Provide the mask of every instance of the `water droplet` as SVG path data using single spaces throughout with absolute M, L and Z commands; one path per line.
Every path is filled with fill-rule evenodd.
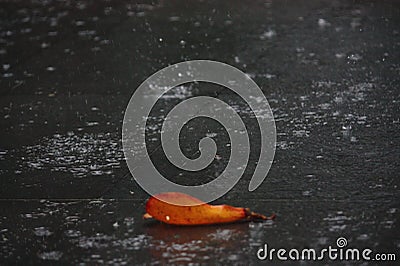
M 321 17 L 318 21 L 318 26 L 321 28 L 329 27 L 331 24 L 329 22 L 322 18 Z
M 260 35 L 259 39 L 260 38 L 262 40 L 270 39 L 276 35 L 276 32 L 273 30 L 269 29 L 269 30 Z

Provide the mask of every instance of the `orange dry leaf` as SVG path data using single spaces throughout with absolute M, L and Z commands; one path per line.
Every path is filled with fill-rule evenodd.
M 247 208 L 235 207 L 227 205 L 210 205 L 205 203 L 198 199 L 183 193 L 173 192 L 169 192 L 167 193 L 162 193 L 150 198 L 146 204 L 146 213 L 142 218 L 154 218 L 165 223 L 179 225 L 201 225 L 225 223 L 229 223 L 244 220 L 271 220 L 275 218 L 275 214 L 269 217 L 256 213 L 252 212 Z M 193 205 L 191 206 L 181 206 L 183 205 Z

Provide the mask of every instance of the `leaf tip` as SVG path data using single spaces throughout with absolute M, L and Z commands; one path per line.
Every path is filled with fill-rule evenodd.
M 149 219 L 153 218 L 150 214 L 146 213 L 143 215 L 143 219 Z

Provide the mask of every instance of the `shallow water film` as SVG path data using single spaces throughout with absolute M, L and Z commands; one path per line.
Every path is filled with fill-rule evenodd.
M 258 259 L 257 252 L 267 244 L 269 249 L 338 248 L 340 238 L 347 240 L 346 247 L 371 250 L 375 253 L 394 254 L 400 259 L 399 209 L 400 161 L 400 3 L 395 1 L 122 1 L 13 0 L 0 3 L 0 264 L 75 264 L 84 265 L 211 264 L 258 265 L 271 261 Z M 248 184 L 258 161 L 260 134 L 254 113 L 242 99 L 222 86 L 200 82 L 187 83 L 174 88 L 161 97 L 146 119 L 146 146 L 158 170 L 174 182 L 185 185 L 205 184 L 222 174 L 229 160 L 231 148 L 228 134 L 219 122 L 203 117 L 193 119 L 183 127 L 180 136 L 181 151 L 189 158 L 199 157 L 199 141 L 205 137 L 214 139 L 218 149 L 214 161 L 206 168 L 197 172 L 184 171 L 171 164 L 160 146 L 160 133 L 165 116 L 180 102 L 196 96 L 211 96 L 226 102 L 241 116 L 250 134 L 250 160 L 239 183 L 214 203 L 246 207 L 267 215 L 274 213 L 278 216 L 272 221 L 189 227 L 172 226 L 142 219 L 148 194 L 132 179 L 124 157 L 121 132 L 126 107 L 136 88 L 153 73 L 174 63 L 196 59 L 207 59 L 227 63 L 243 71 L 258 84 L 268 101 L 274 115 L 277 134 L 275 158 L 267 177 L 259 188 L 252 192 L 248 192 Z M 378 261 L 333 259 L 326 257 L 320 263 L 327 265 L 375 265 Z M 312 261 L 280 261 L 275 253 L 272 264 L 308 264 Z M 150 88 L 147 97 L 153 97 L 159 88 Z M 395 265 L 396 261 L 380 261 L 379 265 Z

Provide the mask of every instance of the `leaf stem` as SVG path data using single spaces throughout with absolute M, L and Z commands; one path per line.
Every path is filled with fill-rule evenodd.
M 271 216 L 265 216 L 265 215 L 253 212 L 250 209 L 246 208 L 245 209 L 246 217 L 247 219 L 252 221 L 259 220 L 272 220 L 276 218 L 276 214 L 272 214 Z

